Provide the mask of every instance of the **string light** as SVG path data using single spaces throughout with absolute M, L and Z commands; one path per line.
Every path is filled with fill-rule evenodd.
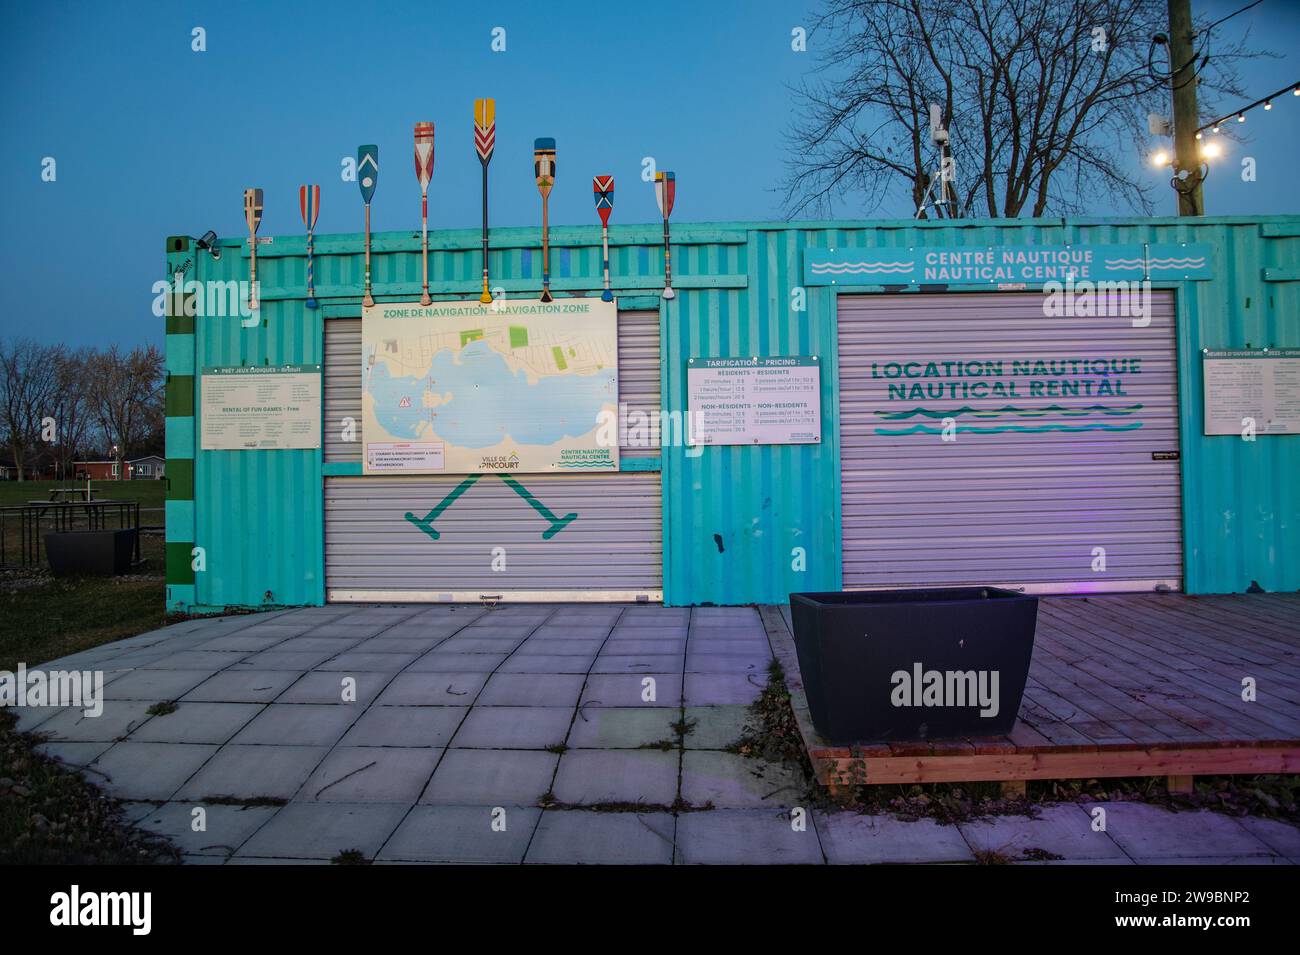
M 1271 111 L 1273 107 L 1272 100 L 1277 97 L 1283 95 L 1289 90 L 1296 96 L 1300 96 L 1300 83 L 1295 83 L 1259 99 L 1232 113 L 1225 114 L 1206 124 L 1199 127 L 1195 132 L 1200 133 L 1210 128 L 1216 134 L 1220 132 L 1221 126 L 1235 116 L 1237 123 L 1244 123 L 1246 119 L 1246 113 L 1255 108 L 1261 106 L 1267 111 Z

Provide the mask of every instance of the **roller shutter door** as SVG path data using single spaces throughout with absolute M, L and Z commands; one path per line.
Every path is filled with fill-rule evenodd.
M 1151 292 L 1149 326 L 1134 327 L 1134 318 L 1047 315 L 1039 293 L 919 294 L 839 297 L 838 316 L 844 586 L 849 589 L 987 584 L 1020 587 L 1032 592 L 1098 592 L 1182 587 L 1182 558 L 1177 381 L 1172 292 Z
M 325 486 L 325 574 L 328 600 L 478 600 L 486 596 L 510 600 L 662 600 L 662 521 L 660 475 L 656 470 L 574 475 L 522 474 L 505 479 L 500 475 L 326 477 Z M 324 454 L 326 462 L 361 462 L 361 336 L 359 319 L 332 319 L 325 324 Z M 619 312 L 619 400 L 633 410 L 659 409 L 659 317 L 657 312 Z M 620 452 L 626 467 L 640 458 L 658 458 L 658 448 L 630 447 L 623 427 Z M 356 421 L 357 441 L 343 440 L 343 419 Z M 423 519 L 437 509 L 429 535 L 406 516 Z

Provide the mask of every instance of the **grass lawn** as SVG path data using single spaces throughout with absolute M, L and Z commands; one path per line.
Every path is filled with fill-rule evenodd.
M 0 574 L 0 670 L 12 671 L 20 660 L 30 667 L 56 658 L 163 626 L 165 622 L 164 542 L 161 534 L 146 534 L 141 536 L 141 555 L 146 564 L 128 577 L 53 578 L 44 572 L 20 571 Z
M 140 500 L 142 510 L 146 508 L 163 508 L 167 482 L 159 480 L 136 480 L 132 481 L 91 481 L 91 487 L 97 499 Z M 21 505 L 33 501 L 48 501 L 50 489 L 75 487 L 84 488 L 86 481 L 0 481 L 0 507 Z M 162 522 L 146 520 L 142 519 L 142 523 L 146 524 Z
M 13 715 L 0 708 L 0 864 L 104 864 L 165 863 L 178 861 L 178 853 L 166 842 L 127 824 L 114 800 L 105 796 L 87 779 L 34 750 L 35 737 L 15 732 Z M 161 533 L 141 536 L 141 555 L 145 562 L 133 575 L 119 578 L 52 578 L 44 567 L 0 572 L 0 670 L 13 672 L 20 661 L 32 668 L 59 657 L 164 626 L 164 543 Z M 162 482 L 102 482 L 106 497 L 130 496 L 159 508 L 156 521 L 142 514 L 141 524 L 161 524 Z M 53 482 L 0 482 L 0 505 L 45 498 Z

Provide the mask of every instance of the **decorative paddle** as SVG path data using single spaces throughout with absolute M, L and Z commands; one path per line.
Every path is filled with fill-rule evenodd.
M 596 208 L 602 223 L 602 242 L 604 289 L 601 296 L 602 301 L 610 302 L 614 300 L 610 286 L 608 231 L 608 220 L 612 211 L 614 191 L 614 176 L 609 175 L 593 177 L 593 190 Z
M 474 136 L 475 146 L 482 168 L 482 272 L 483 284 L 480 303 L 489 304 L 492 300 L 489 288 L 488 186 L 488 166 L 491 160 L 495 144 L 495 99 L 475 99 L 474 104 Z
M 553 301 L 550 291 L 548 228 L 548 198 L 555 181 L 556 167 L 556 146 L 554 138 L 536 138 L 535 143 L 535 178 L 542 200 L 542 251 L 543 287 L 540 300 L 547 303 Z
M 656 200 L 663 217 L 664 231 L 664 252 L 665 286 L 661 296 L 666 299 L 674 299 L 675 293 L 671 286 L 670 245 L 669 219 L 675 199 L 675 172 L 656 172 L 655 179 Z
M 371 293 L 371 221 L 370 216 L 371 202 L 377 184 L 378 168 L 378 145 L 363 145 L 358 148 L 357 161 L 357 171 L 358 181 L 365 208 L 365 224 L 364 243 L 365 253 L 363 306 L 372 308 L 375 303 Z
M 306 308 L 313 309 L 319 307 L 314 295 L 313 252 L 314 228 L 317 221 L 319 211 L 320 189 L 319 185 L 302 185 L 300 189 L 300 212 L 307 231 L 307 258 L 306 271 L 307 293 Z
M 425 121 L 416 123 L 414 128 L 415 170 L 421 188 L 422 204 L 422 239 L 423 285 L 421 304 L 427 306 L 431 304 L 431 298 L 429 293 L 428 270 L 427 203 L 427 191 L 433 173 L 434 161 L 434 123 Z
M 250 279 L 249 308 L 254 313 L 259 309 L 256 269 L 257 231 L 263 215 L 263 190 L 259 188 L 249 188 L 244 190 L 244 209 L 246 221 L 250 232 Z

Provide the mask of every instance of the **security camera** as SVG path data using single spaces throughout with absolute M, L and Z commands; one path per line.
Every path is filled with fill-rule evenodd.
M 217 236 L 214 230 L 209 230 L 196 240 L 197 249 L 209 251 L 214 260 L 220 259 L 221 255 L 220 249 L 216 246 Z

